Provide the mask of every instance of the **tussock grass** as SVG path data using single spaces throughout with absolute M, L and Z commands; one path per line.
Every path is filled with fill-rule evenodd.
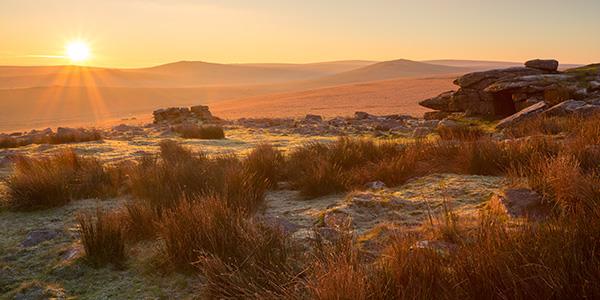
M 247 217 L 243 211 L 231 206 L 223 199 L 210 197 L 189 199 L 181 202 L 176 208 L 166 213 L 160 224 L 160 236 L 165 242 L 165 253 L 169 263 L 175 269 L 185 271 L 199 271 L 206 277 L 205 296 L 212 298 L 220 298 L 269 297 L 282 297 L 286 291 L 285 287 L 296 281 L 296 275 L 299 271 L 294 262 L 292 246 L 288 238 L 279 229 L 273 228 Z
M 64 205 L 73 199 L 114 196 L 117 192 L 116 184 L 119 173 L 104 166 L 95 158 L 81 157 L 72 150 L 68 149 L 48 157 L 42 158 L 35 158 L 24 156 L 14 158 L 14 170 L 12 175 L 7 179 L 6 184 L 8 191 L 8 200 L 9 206 L 16 210 L 34 210 Z
M 224 139 L 225 135 L 224 131 L 222 127 L 217 125 L 201 125 L 201 126 L 194 124 L 185 124 L 174 127 L 173 130 L 181 135 L 181 137 L 188 139 Z
M 235 156 L 228 155 L 211 158 L 200 152 L 196 153 L 184 148 L 172 140 L 161 141 L 161 151 L 159 157 L 151 156 L 142 158 L 130 171 L 130 189 L 134 197 L 146 203 L 160 216 L 163 210 L 175 207 L 182 198 L 191 198 L 199 196 L 220 196 L 231 204 L 241 208 L 248 212 L 254 211 L 262 202 L 269 180 L 254 171 L 251 166 L 247 166 Z
M 122 217 L 117 213 L 106 213 L 98 208 L 95 214 L 82 214 L 78 216 L 77 220 L 80 227 L 81 240 L 85 250 L 86 260 L 95 267 L 100 267 L 108 264 L 112 264 L 121 268 L 126 259 L 125 246 L 125 238 Z
M 471 141 L 475 141 L 480 139 L 487 135 L 487 134 L 481 127 L 477 126 L 472 126 L 464 124 L 459 124 L 455 126 L 442 126 L 436 130 L 442 140 L 448 140 Z
M 248 171 L 265 180 L 267 187 L 272 188 L 276 186 L 278 181 L 283 177 L 283 171 L 282 167 L 284 163 L 284 155 L 277 149 L 269 144 L 259 144 L 252 150 L 244 160 L 244 164 Z

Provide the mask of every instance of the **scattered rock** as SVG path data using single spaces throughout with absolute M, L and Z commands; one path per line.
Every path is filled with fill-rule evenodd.
M 455 128 L 460 126 L 460 124 L 456 121 L 449 119 L 442 119 L 437 125 L 436 130 L 439 130 L 445 128 Z
M 431 133 L 432 132 L 431 128 L 425 127 L 418 127 L 414 129 L 412 136 L 415 138 L 420 138 L 425 137 Z
M 41 230 L 35 230 L 28 233 L 25 239 L 25 240 L 22 241 L 21 246 L 24 247 L 30 247 L 35 246 L 45 241 L 51 240 L 56 238 L 59 236 L 60 232 L 56 230 L 53 230 L 43 229 Z
M 370 114 L 365 112 L 360 111 L 356 111 L 358 112 L 355 112 L 355 119 L 358 120 L 363 120 L 368 119 L 372 116 Z
M 559 64 L 560 63 L 556 60 L 551 59 L 549 60 L 536 59 L 525 62 L 525 66 L 529 68 L 532 68 L 547 71 L 557 71 Z
M 284 218 L 278 217 L 280 216 L 270 217 L 265 216 L 261 218 L 263 222 L 269 225 L 270 226 L 281 229 L 285 234 L 292 234 L 301 228 L 303 227 L 290 221 Z
M 376 189 L 374 190 L 381 189 L 382 189 L 386 187 L 385 183 L 381 181 L 374 181 L 366 184 L 365 186 L 370 189 Z
M 323 119 L 320 115 L 308 114 L 307 114 L 304 119 L 305 122 L 318 123 L 319 123 L 323 121 Z
M 323 217 L 323 221 L 325 226 L 331 228 L 347 228 L 351 225 L 352 221 L 351 216 L 347 213 L 340 210 L 331 210 L 327 212 Z
M 495 127 L 499 129 L 503 129 L 508 127 L 513 126 L 521 122 L 537 115 L 543 112 L 547 105 L 544 101 L 537 103 L 526 108 L 500 121 Z
M 13 299 L 16 300 L 31 300 L 54 299 L 67 299 L 66 295 L 63 289 L 50 286 L 40 282 L 36 281 L 25 284 L 18 288 L 18 291 L 15 295 Z
M 546 116 L 563 116 L 574 113 L 576 110 L 586 105 L 586 101 L 568 100 L 553 106 L 542 113 Z
M 490 201 L 492 204 L 511 217 L 516 218 L 523 217 L 527 217 L 535 219 L 540 219 L 545 217 L 548 213 L 547 208 L 543 206 L 541 197 L 537 192 L 524 188 L 517 188 L 515 189 L 507 189 L 500 193 L 494 195 Z
M 417 242 L 409 249 L 414 250 L 428 250 L 433 251 L 439 255 L 446 256 L 457 250 L 458 246 L 455 244 L 443 241 L 431 240 L 422 240 Z
M 423 118 L 426 120 L 440 120 L 445 118 L 452 114 L 450 113 L 452 112 L 442 111 L 431 111 L 433 112 L 428 112 L 424 113 Z M 427 105 L 422 105 L 425 106 Z

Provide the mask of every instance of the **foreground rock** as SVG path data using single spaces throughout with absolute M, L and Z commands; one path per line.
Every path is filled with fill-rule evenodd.
M 525 67 L 517 67 L 471 73 L 461 76 L 453 82 L 460 87 L 457 91 L 449 91 L 432 98 L 421 101 L 421 105 L 438 111 L 427 115 L 428 119 L 437 116 L 443 117 L 447 113 L 461 112 L 468 116 L 478 116 L 496 118 L 503 118 L 514 114 L 542 101 L 546 102 L 549 107 L 559 104 L 567 100 L 575 100 L 584 102 L 591 105 L 596 99 L 600 98 L 600 84 L 596 84 L 600 79 L 600 64 L 591 65 L 567 70 L 563 72 L 557 71 L 558 62 L 554 60 L 532 60 L 525 63 Z
M 533 219 L 540 219 L 545 218 L 548 214 L 548 209 L 543 205 L 541 196 L 534 191 L 524 188 L 516 188 L 512 189 L 507 189 L 499 193 L 494 195 L 490 201 L 493 207 L 513 218 L 518 218 L 527 217 Z

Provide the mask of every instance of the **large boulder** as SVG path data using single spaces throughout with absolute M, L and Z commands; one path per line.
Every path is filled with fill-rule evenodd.
M 431 109 L 443 111 L 447 111 L 446 112 L 450 110 L 450 102 L 452 97 L 455 92 L 456 91 L 449 91 L 441 94 L 435 97 L 430 98 L 423 100 L 419 102 L 420 105 Z
M 526 120 L 536 116 L 540 114 L 547 108 L 547 104 L 543 101 L 541 101 L 522 110 L 512 115 L 501 120 L 495 127 L 499 129 L 502 129 L 513 126 Z
M 526 67 L 516 67 L 464 74 L 453 82 L 460 87 L 457 91 L 445 92 L 436 97 L 428 98 L 419 103 L 423 106 L 443 113 L 428 113 L 427 118 L 434 119 L 441 115 L 458 112 L 463 113 L 467 116 L 480 116 L 501 119 L 528 108 L 543 100 L 548 106 L 553 106 L 567 100 L 580 100 L 589 103 L 593 99 L 600 97 L 600 63 L 567 70 L 563 72 L 557 71 L 558 64 L 557 60 L 537 60 L 527 61 Z M 587 107 L 586 111 L 590 111 L 591 107 Z
M 545 60 L 540 59 L 536 59 L 525 62 L 525 66 L 529 68 L 537 69 L 547 71 L 557 71 L 559 64 L 560 63 L 556 60 L 551 59 Z
M 193 116 L 202 121 L 212 121 L 214 118 L 210 111 L 208 106 L 201 105 L 198 105 L 190 107 L 190 111 Z
M 158 109 L 153 112 L 154 122 L 156 124 L 178 124 L 188 122 L 186 123 L 204 122 L 202 123 L 212 122 L 218 119 L 212 115 L 210 111 L 208 106 L 201 105 L 197 105 L 190 108 L 184 107 L 172 107 L 164 109 Z

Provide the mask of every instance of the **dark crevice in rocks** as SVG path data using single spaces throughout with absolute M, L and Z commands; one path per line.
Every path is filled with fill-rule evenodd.
M 493 99 L 494 115 L 501 118 L 509 116 L 517 112 L 515 104 L 512 98 L 512 91 L 503 91 L 501 92 L 492 94 Z

